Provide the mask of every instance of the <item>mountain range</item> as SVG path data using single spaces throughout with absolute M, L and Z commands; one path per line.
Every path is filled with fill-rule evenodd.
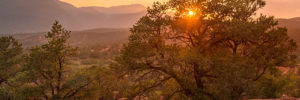
M 146 7 L 138 4 L 128 5 L 115 6 L 107 8 L 103 7 L 82 7 L 78 8 L 72 5 L 62 1 L 58 0 L 0 0 L 0 34 L 22 34 L 14 36 L 20 36 L 19 38 L 23 43 L 28 44 L 26 41 L 33 42 L 38 42 L 33 40 L 41 36 L 41 34 L 37 35 L 39 33 L 49 31 L 53 22 L 56 20 L 60 21 L 67 29 L 75 32 L 75 37 L 87 36 L 89 38 L 101 38 L 107 36 L 111 39 L 114 36 L 120 36 L 121 40 L 125 38 L 129 35 L 128 28 L 132 26 L 136 21 L 146 13 Z M 288 32 L 289 36 L 296 40 L 299 45 L 300 43 L 300 17 L 295 18 L 287 19 L 277 19 L 279 22 L 279 26 L 283 26 L 288 28 Z M 27 36 L 36 38 L 26 38 Z M 24 35 L 23 33 L 28 33 L 28 35 Z M 108 34 L 110 32 L 111 36 Z M 88 31 L 81 31 L 86 30 Z M 299 54 L 300 56 L 300 49 Z M 90 31 L 93 30 L 93 32 Z
M 283 19 L 278 19 L 279 25 L 279 26 L 284 27 L 286 27 L 288 30 L 288 35 L 292 38 L 297 42 L 298 48 L 296 52 L 296 54 L 298 57 L 299 60 L 300 58 L 300 17 L 295 17 L 297 18 Z
M 65 27 L 71 30 L 82 30 L 98 28 L 100 27 L 105 28 L 128 28 L 132 26 L 141 16 L 145 15 L 146 11 L 146 7 L 142 5 L 136 4 L 130 5 L 116 6 L 108 8 L 102 7 L 85 7 L 77 8 L 70 4 L 57 0 L 0 0 L 0 34 L 8 34 L 25 33 L 40 32 L 49 30 L 52 23 L 56 20 L 60 21 Z
M 97 28 L 95 29 L 86 30 L 78 31 L 72 31 L 71 38 L 69 42 L 72 45 L 79 46 L 83 46 L 101 44 L 121 44 L 126 42 L 128 37 L 130 33 L 128 28 Z M 288 28 L 288 35 L 296 41 L 300 48 L 300 17 L 299 18 L 285 19 L 278 19 L 279 25 L 279 26 Z M 46 42 L 44 38 L 46 31 L 44 32 L 32 33 L 16 34 L 12 35 L 16 38 L 26 47 L 30 47 L 35 45 L 42 44 Z M 296 52 L 297 55 L 300 56 L 300 49 L 299 47 Z

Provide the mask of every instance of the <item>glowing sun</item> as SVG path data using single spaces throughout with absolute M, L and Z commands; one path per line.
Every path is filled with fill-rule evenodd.
M 187 13 L 191 16 L 193 16 L 195 14 L 194 11 L 190 11 Z

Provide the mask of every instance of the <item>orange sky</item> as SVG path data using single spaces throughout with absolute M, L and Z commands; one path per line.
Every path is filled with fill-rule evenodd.
M 124 5 L 135 4 L 142 4 L 146 6 L 148 6 L 152 4 L 153 2 L 158 1 L 169 1 L 167 0 L 62 0 L 60 1 L 64 1 L 72 4 L 77 7 L 93 6 L 109 7 L 112 6 Z
M 272 15 L 278 18 L 285 18 L 300 17 L 300 0 L 266 0 L 267 2 L 267 3 L 266 7 L 262 10 L 260 11 L 268 15 Z
M 265 0 L 267 1 L 267 5 L 263 10 L 259 11 L 264 13 L 264 14 L 276 16 L 278 18 L 285 18 L 300 17 L 300 0 Z M 155 1 L 169 1 L 167 0 L 61 0 L 69 3 L 77 7 L 92 6 L 97 6 L 106 7 L 122 5 L 135 4 L 142 4 L 146 6 L 152 5 L 151 4 Z

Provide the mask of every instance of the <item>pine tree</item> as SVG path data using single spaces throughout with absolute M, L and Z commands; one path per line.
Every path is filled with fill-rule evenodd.
M 91 84 L 91 80 L 89 74 L 81 74 L 84 72 L 73 72 L 71 66 L 66 63 L 71 60 L 69 59 L 75 55 L 76 55 L 77 48 L 72 47 L 68 44 L 68 40 L 71 32 L 65 29 L 61 26 L 57 20 L 53 25 L 51 31 L 46 34 L 45 37 L 47 39 L 47 43 L 43 45 L 34 47 L 30 50 L 29 54 L 25 58 L 25 68 L 23 72 L 18 75 L 15 79 L 17 83 L 22 83 L 16 91 L 16 97 L 20 99 L 28 99 L 32 98 L 36 99 L 57 100 L 62 100 L 72 98 L 76 98 L 76 95 L 80 93 L 82 89 L 86 89 L 89 84 Z
M 253 17 L 258 9 L 262 8 L 266 3 L 262 0 L 171 0 L 167 4 L 155 3 L 152 8 L 148 9 L 148 13 L 137 22 L 131 30 L 132 33 L 128 42 L 121 51 L 121 55 L 117 60 L 117 68 L 124 74 L 131 75 L 132 80 L 139 80 L 132 86 L 141 87 L 134 89 L 136 93 L 131 97 L 144 94 L 150 94 L 157 89 L 165 92 L 165 97 L 170 97 L 177 96 L 179 98 L 183 97 L 198 100 L 206 100 L 210 99 L 225 100 L 238 100 L 251 95 L 251 91 L 255 89 L 255 85 L 260 79 L 266 75 L 277 75 L 278 70 L 276 66 L 284 66 L 295 60 L 295 56 L 291 53 L 296 49 L 296 43 L 287 34 L 287 28 L 277 27 L 278 23 L 271 17 L 262 15 L 257 18 Z M 176 11 L 174 15 L 167 14 L 168 11 Z M 193 11 L 193 15 L 188 13 Z
M 10 99 L 11 97 L 11 91 L 9 90 L 9 86 L 8 81 L 17 74 L 20 70 L 21 56 L 23 51 L 22 46 L 16 39 L 11 36 L 3 36 L 5 37 L 0 37 L 0 98 L 3 99 Z

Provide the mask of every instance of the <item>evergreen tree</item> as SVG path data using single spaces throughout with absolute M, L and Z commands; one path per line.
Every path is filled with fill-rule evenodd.
M 46 34 L 45 37 L 48 42 L 41 46 L 37 46 L 32 48 L 29 53 L 25 58 L 25 67 L 24 71 L 16 76 L 14 80 L 15 85 L 19 87 L 16 90 L 16 99 L 35 99 L 58 100 L 63 100 L 72 98 L 73 99 L 81 97 L 81 90 L 86 89 L 91 82 L 89 74 L 82 74 L 85 72 L 74 72 L 67 62 L 71 60 L 69 59 L 76 54 L 76 48 L 71 47 L 67 42 L 70 37 L 70 31 L 65 30 L 57 21 L 53 25 L 51 31 Z
M 22 46 L 16 39 L 11 36 L 3 36 L 5 37 L 0 37 L 0 99 L 9 99 L 11 96 L 11 94 L 9 90 L 9 86 L 8 82 L 10 78 L 11 78 L 15 75 L 20 71 L 20 63 L 22 51 Z
M 257 10 L 265 6 L 264 0 L 170 0 L 167 4 L 155 3 L 152 8 L 148 8 L 148 13 L 137 22 L 131 29 L 132 34 L 130 34 L 129 43 L 125 44 L 121 52 L 121 56 L 117 58 L 117 69 L 130 77 L 135 82 L 130 85 L 140 87 L 134 89 L 133 96 L 128 96 L 133 97 L 152 93 L 156 90 L 161 90 L 166 97 L 188 98 L 196 100 L 205 100 L 209 99 L 226 100 L 237 100 L 242 99 L 247 96 L 252 97 L 252 93 L 257 87 L 256 83 L 260 81 L 266 74 L 276 76 L 279 72 L 276 66 L 284 66 L 292 63 L 296 58 L 292 53 L 296 48 L 296 43 L 292 39 L 288 37 L 286 28 L 280 27 L 273 17 L 262 15 L 255 17 Z M 167 14 L 168 11 L 177 12 L 173 15 Z

